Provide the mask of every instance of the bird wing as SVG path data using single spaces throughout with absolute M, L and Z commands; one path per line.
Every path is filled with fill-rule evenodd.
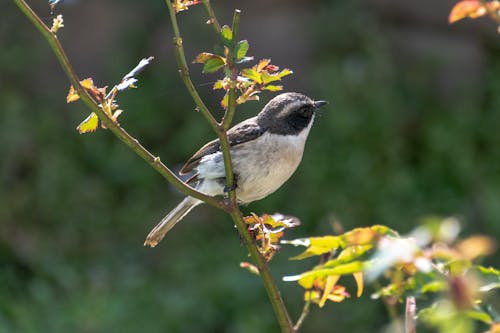
M 228 130 L 227 134 L 230 147 L 232 147 L 253 140 L 263 134 L 263 130 L 257 123 L 255 117 L 246 120 L 236 125 Z M 201 148 L 188 160 L 180 171 L 180 174 L 183 175 L 192 172 L 199 164 L 203 157 L 217 152 L 221 150 L 219 138 L 209 142 Z

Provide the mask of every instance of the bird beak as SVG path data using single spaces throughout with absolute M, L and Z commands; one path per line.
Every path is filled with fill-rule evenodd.
M 314 107 L 317 109 L 327 104 L 328 104 L 328 102 L 323 100 L 318 100 L 320 101 L 315 101 L 314 103 Z

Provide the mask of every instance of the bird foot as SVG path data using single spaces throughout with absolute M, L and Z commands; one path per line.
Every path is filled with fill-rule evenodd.
M 229 193 L 231 191 L 235 190 L 238 187 L 236 182 L 235 182 L 231 185 L 233 186 L 228 187 L 227 185 L 223 187 L 225 188 L 223 190 L 225 194 Z

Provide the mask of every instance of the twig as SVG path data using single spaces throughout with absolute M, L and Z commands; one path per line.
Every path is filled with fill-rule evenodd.
M 307 300 L 304 305 L 302 312 L 299 318 L 293 328 L 294 328 L 295 333 L 296 331 L 297 333 L 305 320 L 310 311 L 311 300 Z
M 238 34 L 239 30 L 240 18 L 241 12 L 239 9 L 235 9 L 233 16 L 232 28 L 233 38 L 235 41 Z
M 201 200 L 215 207 L 224 209 L 224 205 L 216 198 L 204 194 L 187 185 L 181 180 L 167 167 L 160 161 L 159 157 L 153 155 L 145 148 L 116 122 L 109 118 L 107 114 L 103 111 L 93 99 L 80 84 L 78 76 L 74 71 L 56 35 L 52 33 L 35 12 L 29 6 L 24 0 L 13 0 L 20 9 L 42 34 L 46 39 L 55 54 L 67 76 L 70 82 L 76 89 L 80 97 L 87 107 L 98 116 L 102 123 L 116 136 L 157 171 L 180 191 L 185 194 Z
M 222 126 L 226 131 L 230 126 L 234 117 L 236 106 L 236 83 L 238 72 L 236 67 L 233 61 L 232 57 L 229 57 L 230 62 L 229 64 L 231 72 L 231 85 L 230 89 L 228 93 L 228 107 L 223 117 Z M 232 26 L 233 40 L 237 40 L 236 39 L 239 29 L 240 16 L 241 12 L 240 10 L 236 9 L 233 16 L 233 22 Z
M 95 112 L 103 124 L 116 136 L 183 193 L 201 200 L 213 206 L 224 209 L 230 213 L 236 225 L 251 256 L 255 261 L 260 272 L 261 277 L 276 315 L 282 332 L 294 333 L 292 324 L 278 289 L 275 284 L 266 262 L 260 254 L 251 237 L 248 233 L 236 200 L 234 189 L 230 190 L 230 200 L 229 205 L 221 203 L 218 199 L 206 195 L 187 185 L 160 161 L 159 157 L 154 156 L 140 144 L 138 140 L 129 135 L 118 123 L 110 119 L 80 84 L 79 80 L 55 34 L 50 31 L 24 0 L 13 0 L 20 9 L 42 34 L 50 45 L 72 85 L 74 86 L 82 100 L 92 112 Z M 225 159 L 228 184 L 232 181 L 232 170 L 229 152 L 229 145 L 224 127 L 216 121 L 199 96 L 190 78 L 177 23 L 175 13 L 169 0 L 166 1 L 175 35 L 174 41 L 177 59 L 181 76 L 196 105 L 217 134 L 221 142 L 221 146 Z M 231 99 L 235 100 L 235 93 Z M 227 121 L 228 127 L 231 121 Z M 235 113 L 234 108 L 230 111 Z
M 411 297 L 407 297 L 406 301 L 405 316 L 405 333 L 416 333 L 416 309 L 417 311 L 415 297 L 409 296 Z
M 176 59 L 179 67 L 179 72 L 188 92 L 189 92 L 198 109 L 209 123 L 212 128 L 216 133 L 220 132 L 219 124 L 212 115 L 207 107 L 199 95 L 190 77 L 183 46 L 183 41 L 180 34 L 175 11 L 170 0 L 164 0 L 168 8 L 172 25 L 174 32 L 174 42 Z
M 221 27 L 216 17 L 212 7 L 211 8 L 210 0 L 204 0 L 202 1 L 209 16 L 209 22 L 213 27 L 216 33 L 219 34 L 221 31 Z
M 292 322 L 280 293 L 271 274 L 269 267 L 257 248 L 254 243 L 250 235 L 247 231 L 241 212 L 238 207 L 235 211 L 230 214 L 235 223 L 244 243 L 252 258 L 255 262 L 258 269 L 269 299 L 273 308 L 282 333 L 295 333 Z
M 223 118 L 223 122 L 217 123 L 199 96 L 191 81 L 187 67 L 185 56 L 182 47 L 182 38 L 181 38 L 175 13 L 170 0 L 165 0 L 167 6 L 170 14 L 171 22 L 174 30 L 177 60 L 183 81 L 190 92 L 199 109 L 205 116 L 212 126 L 220 141 L 221 149 L 224 159 L 227 187 L 229 189 L 228 198 L 226 205 L 226 209 L 230 214 L 241 236 L 246 247 L 259 270 L 265 288 L 273 308 L 280 327 L 283 333 L 294 333 L 293 325 L 279 291 L 270 272 L 267 263 L 260 253 L 252 238 L 248 232 L 236 199 L 233 172 L 230 153 L 230 147 L 226 133 L 231 124 L 236 105 L 236 89 L 230 90 L 228 102 L 228 108 Z M 239 11 L 235 11 L 235 18 L 233 25 L 237 32 L 239 24 Z M 211 18 L 215 18 L 208 1 L 204 0 L 204 4 Z M 216 19 L 213 25 L 218 25 Z M 220 33 L 220 29 L 216 29 L 218 34 Z M 236 38 L 234 31 L 233 32 L 233 38 Z

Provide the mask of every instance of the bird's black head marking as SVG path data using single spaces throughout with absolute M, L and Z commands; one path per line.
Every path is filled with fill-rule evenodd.
M 257 121 L 261 127 L 273 134 L 291 135 L 295 135 L 299 133 L 309 125 L 314 116 L 316 109 L 324 104 L 322 101 L 316 102 L 304 95 L 299 93 L 285 93 L 277 96 L 268 103 L 258 115 Z

